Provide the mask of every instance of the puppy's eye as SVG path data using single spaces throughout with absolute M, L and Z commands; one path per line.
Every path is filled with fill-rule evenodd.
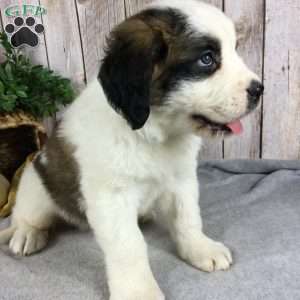
M 198 62 L 200 66 L 205 67 L 209 67 L 213 66 L 215 62 L 214 55 L 212 51 L 205 51 L 201 56 Z

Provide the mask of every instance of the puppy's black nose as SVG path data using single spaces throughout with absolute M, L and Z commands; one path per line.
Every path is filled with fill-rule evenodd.
M 253 80 L 247 90 L 248 94 L 248 108 L 249 110 L 253 110 L 258 105 L 260 97 L 261 97 L 264 91 L 264 87 L 261 82 L 254 80 Z
M 258 98 L 262 95 L 264 91 L 264 87 L 261 82 L 254 80 L 253 80 L 250 85 L 247 91 L 250 97 L 254 98 Z

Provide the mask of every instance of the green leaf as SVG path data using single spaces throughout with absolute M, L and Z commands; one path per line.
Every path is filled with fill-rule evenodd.
M 27 98 L 28 97 L 26 93 L 26 92 L 20 90 L 16 92 L 16 95 L 21 98 Z
M 5 69 L 6 74 L 9 80 L 13 80 L 12 69 L 12 68 L 11 64 L 7 63 L 9 64 L 6 64 Z
M 75 97 L 75 93 L 70 80 L 62 77 L 47 68 L 40 65 L 33 65 L 27 57 L 19 51 L 14 49 L 10 44 L 8 38 L 5 34 L 0 33 L 0 42 L 5 51 L 6 61 L 0 65 L 0 111 L 14 111 L 19 109 L 31 114 L 39 118 L 53 115 L 63 106 L 72 102 Z
M 7 79 L 4 69 L 2 65 L 0 65 L 0 77 L 2 81 L 6 81 Z
M 15 98 L 12 94 L 11 96 L 3 96 L 1 100 L 1 105 L 0 110 L 2 110 L 6 112 L 11 112 L 15 109 L 16 101 L 15 102 L 16 98 L 16 96 Z
M 0 81 L 0 94 L 4 94 L 5 90 L 4 83 L 3 85 L 2 81 Z

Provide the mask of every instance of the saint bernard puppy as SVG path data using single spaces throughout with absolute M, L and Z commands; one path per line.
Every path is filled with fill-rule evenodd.
M 157 300 L 165 298 L 153 276 L 149 263 L 146 244 L 138 224 L 138 218 L 153 215 L 166 225 L 182 259 L 198 269 L 209 272 L 228 269 L 232 263 L 232 254 L 222 243 L 214 241 L 203 233 L 199 204 L 199 189 L 196 171 L 198 154 L 202 137 L 208 136 L 240 134 L 243 128 L 240 120 L 256 107 L 263 92 L 263 86 L 257 75 L 250 71 L 236 52 L 237 40 L 233 23 L 218 9 L 195 0 L 160 0 L 154 2 L 146 9 L 123 22 L 113 30 L 108 39 L 105 55 L 98 75 L 67 110 L 54 133 L 32 165 L 27 168 L 21 181 L 13 214 L 11 227 L 0 233 L 0 243 L 8 243 L 12 252 L 19 255 L 30 255 L 46 247 L 49 230 L 58 218 L 80 225 L 87 223 L 93 230 L 97 241 L 104 252 L 111 300 Z

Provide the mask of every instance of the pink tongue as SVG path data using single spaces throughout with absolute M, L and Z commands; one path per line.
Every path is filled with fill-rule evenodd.
M 240 120 L 238 120 L 231 123 L 225 125 L 233 132 L 233 134 L 238 135 L 242 134 L 243 132 L 243 126 Z

